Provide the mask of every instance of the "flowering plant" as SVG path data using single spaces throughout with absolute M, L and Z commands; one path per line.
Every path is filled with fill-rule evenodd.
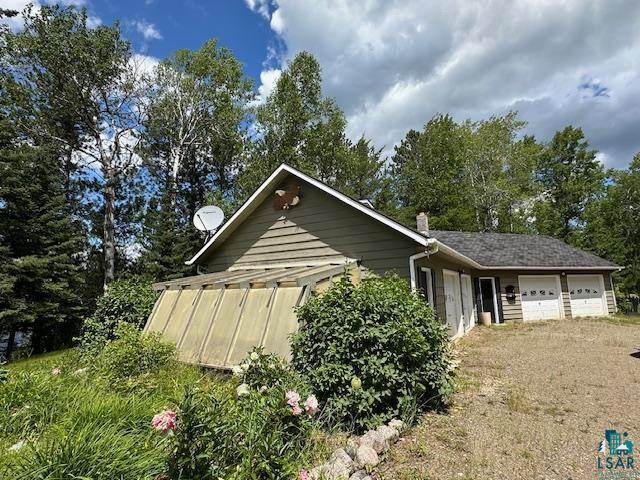
M 290 390 L 284 395 L 287 401 L 287 405 L 291 408 L 292 415 L 297 416 L 304 412 L 303 410 L 300 405 L 300 396 L 298 392 L 294 390 Z M 305 413 L 309 416 L 314 416 L 318 409 L 318 403 L 317 398 L 313 395 L 309 395 L 303 404 Z
M 232 366 L 232 375 L 239 380 L 240 384 L 247 384 L 251 389 L 264 391 L 278 385 L 284 385 L 293 384 L 295 375 L 284 361 L 275 355 L 264 353 L 263 347 L 257 347 L 250 351 L 247 357 L 238 365 Z
M 175 430 L 177 425 L 177 416 L 175 411 L 169 410 L 165 410 L 153 416 L 152 423 L 152 427 L 156 430 L 166 433 Z

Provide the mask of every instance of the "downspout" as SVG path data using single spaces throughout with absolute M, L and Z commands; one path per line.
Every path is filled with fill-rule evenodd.
M 425 251 L 410 256 L 409 259 L 410 279 L 411 289 L 414 290 L 417 288 L 417 281 L 415 261 L 421 258 L 437 253 L 438 247 L 435 239 L 428 239 L 425 247 Z

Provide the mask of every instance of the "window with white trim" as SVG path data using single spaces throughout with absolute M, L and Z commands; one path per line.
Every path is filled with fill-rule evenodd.
M 434 300 L 433 279 L 432 276 L 432 272 L 430 268 L 424 267 L 420 267 L 418 274 L 418 286 L 421 292 L 424 296 L 428 303 L 433 307 L 435 307 Z

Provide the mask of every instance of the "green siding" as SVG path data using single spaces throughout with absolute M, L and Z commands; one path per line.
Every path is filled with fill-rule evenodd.
M 280 266 L 290 264 L 343 263 L 350 260 L 361 260 L 364 267 L 377 273 L 393 271 L 404 277 L 409 278 L 408 257 L 418 251 L 416 244 L 404 236 L 309 184 L 295 179 L 290 179 L 278 188 L 286 188 L 291 185 L 301 185 L 301 203 L 290 210 L 276 210 L 273 206 L 274 193 L 266 198 L 224 242 L 210 253 L 202 262 L 210 272 L 235 268 Z

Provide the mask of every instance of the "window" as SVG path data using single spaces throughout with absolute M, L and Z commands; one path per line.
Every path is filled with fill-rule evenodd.
M 425 267 L 421 267 L 419 271 L 418 278 L 418 287 L 425 297 L 428 303 L 433 307 L 435 307 L 434 298 L 433 282 L 432 273 L 431 269 Z

